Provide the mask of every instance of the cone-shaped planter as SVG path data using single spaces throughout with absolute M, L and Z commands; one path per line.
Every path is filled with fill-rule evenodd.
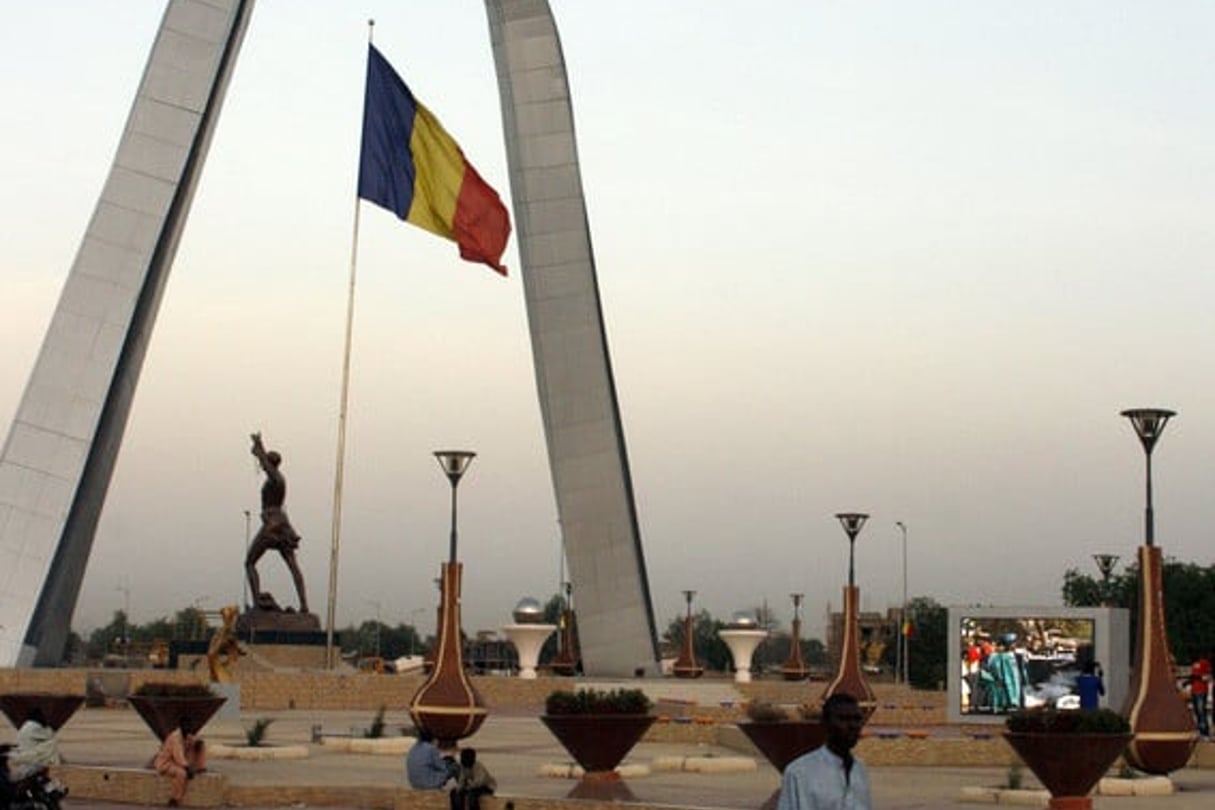
M 776 722 L 747 722 L 738 724 L 739 729 L 743 732 L 777 770 L 783 773 L 786 766 L 795 759 L 821 746 L 826 739 L 826 726 L 820 721 L 778 721 Z
M 1087 797 L 1096 784 L 1123 752 L 1133 735 L 1127 734 L 1005 732 L 1004 737 L 1052 796 L 1052 806 L 1076 808 L 1083 805 L 1074 799 Z M 1066 802 L 1056 802 L 1055 799 L 1071 799 Z
M 579 765 L 589 774 L 613 771 L 656 720 L 654 715 L 606 714 L 574 714 L 570 715 L 542 715 L 540 719 Z
M 162 742 L 179 724 L 185 734 L 197 734 L 227 699 L 221 696 L 165 696 L 131 695 L 128 699 L 139 715 Z
M 77 710 L 83 704 L 84 696 L 35 692 L 27 693 L 12 693 L 0 695 L 0 709 L 15 727 L 19 728 L 28 718 L 32 710 L 36 708 L 40 709 L 49 727 L 57 732 Z

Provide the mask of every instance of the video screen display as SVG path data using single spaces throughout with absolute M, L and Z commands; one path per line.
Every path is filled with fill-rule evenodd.
M 1000 715 L 1023 708 L 1053 705 L 1059 708 L 1079 708 L 1079 698 L 1076 692 L 1076 679 L 1089 664 L 1100 666 L 1094 659 L 1094 620 L 1090 618 L 964 616 L 960 623 L 960 710 L 963 715 Z

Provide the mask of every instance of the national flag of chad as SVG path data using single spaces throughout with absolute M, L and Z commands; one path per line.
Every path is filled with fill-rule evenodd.
M 462 258 L 488 265 L 504 276 L 507 272 L 501 261 L 511 229 L 509 216 L 496 191 L 487 184 L 465 158 L 463 152 L 430 111 L 417 101 L 402 79 L 373 45 L 369 46 L 358 191 L 358 196 L 395 213 L 398 217 L 457 243 Z

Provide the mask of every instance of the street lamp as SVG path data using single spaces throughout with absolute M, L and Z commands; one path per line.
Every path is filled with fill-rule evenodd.
M 1152 501 L 1151 456 L 1153 448 L 1169 419 L 1176 414 L 1174 411 L 1154 408 L 1141 408 L 1122 411 L 1121 415 L 1130 420 L 1144 448 L 1146 459 L 1146 477 L 1145 545 L 1154 547 L 1154 526 Z
M 381 656 L 381 630 L 382 626 L 381 615 L 381 610 L 382 606 L 380 600 L 368 599 L 364 599 L 366 603 L 375 608 L 376 614 L 375 643 L 375 655 L 377 658 Z
M 249 509 L 243 510 L 245 531 L 245 541 L 246 561 L 248 557 L 251 545 L 251 513 Z M 242 594 L 245 607 L 248 609 L 251 605 L 249 590 L 249 584 L 247 575 L 242 575 Z
M 435 456 L 448 479 L 451 485 L 451 526 L 449 556 L 449 561 L 453 563 L 457 562 L 457 501 L 456 492 L 459 481 L 476 454 L 472 451 L 454 450 L 434 451 Z
M 852 588 L 855 584 L 855 577 L 854 554 L 855 540 L 869 516 L 863 513 L 837 513 L 835 516 L 840 522 L 849 539 L 849 564 L 848 585 Z
M 900 529 L 902 536 L 902 571 L 903 577 L 902 602 L 896 647 L 899 654 L 896 664 L 896 682 L 898 678 L 898 672 L 901 667 L 902 675 L 902 683 L 907 684 L 908 657 L 907 640 L 905 634 L 907 623 L 908 584 L 907 571 L 907 526 L 901 521 L 896 521 L 896 527 Z
M 123 593 L 124 597 L 123 620 L 121 628 L 120 639 L 122 644 L 124 659 L 129 655 L 130 595 L 130 591 L 129 586 L 120 584 L 114 590 Z
M 1093 554 L 1093 558 L 1100 572 L 1102 578 L 1101 585 L 1101 597 L 1103 606 L 1108 607 L 1110 603 L 1109 585 L 1112 573 L 1115 566 L 1120 559 L 1118 555 L 1110 554 Z

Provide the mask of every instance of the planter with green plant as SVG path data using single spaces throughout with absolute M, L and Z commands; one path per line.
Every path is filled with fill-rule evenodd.
M 174 729 L 180 726 L 185 734 L 197 734 L 226 701 L 225 697 L 216 695 L 206 686 L 200 683 L 186 684 L 166 682 L 146 682 L 127 698 L 139 715 L 160 740 L 164 740 Z
M 1015 712 L 1007 717 L 1004 737 L 1051 795 L 1051 807 L 1061 810 L 1079 810 L 1092 807 L 1089 793 L 1122 753 L 1133 737 L 1129 723 L 1120 714 L 1108 709 L 1084 710 L 1061 710 L 1053 708 L 1038 708 Z
M 590 689 L 579 689 L 575 691 L 560 690 L 552 692 L 546 700 L 545 713 L 540 719 L 588 775 L 610 775 L 657 718 L 651 714 L 652 703 L 643 691 L 636 689 L 621 689 L 606 691 Z

